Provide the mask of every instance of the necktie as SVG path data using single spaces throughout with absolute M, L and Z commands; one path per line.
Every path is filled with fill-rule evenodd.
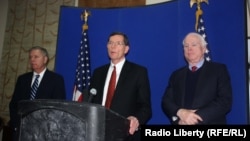
M 194 72 L 198 69 L 197 68 L 196 66 L 192 66 L 192 72 Z
M 40 75 L 36 75 L 35 81 L 34 81 L 32 86 L 31 89 L 31 95 L 30 100 L 31 100 L 35 99 L 37 88 L 38 90 L 38 79 Z
M 110 108 L 111 102 L 114 94 L 116 82 L 116 67 L 114 66 L 112 74 L 110 79 L 109 84 L 107 95 L 105 106 L 106 108 Z

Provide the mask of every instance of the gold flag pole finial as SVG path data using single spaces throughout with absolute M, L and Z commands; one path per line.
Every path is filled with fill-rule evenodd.
M 81 15 L 81 20 L 84 20 L 84 25 L 83 23 L 82 29 L 83 31 L 88 29 L 88 23 L 87 25 L 88 17 L 89 15 L 90 17 L 90 11 L 85 10 Z
M 199 15 L 200 17 L 203 13 L 203 12 L 201 8 L 201 3 L 204 2 L 208 4 L 208 0 L 190 0 L 190 7 L 192 7 L 196 2 L 197 4 L 196 17 L 195 30 L 197 31 L 198 25 L 198 21 Z

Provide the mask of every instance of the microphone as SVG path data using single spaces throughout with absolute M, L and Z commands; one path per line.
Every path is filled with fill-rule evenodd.
M 92 103 L 91 102 L 93 98 L 97 93 L 97 90 L 95 88 L 91 88 L 90 91 L 90 95 L 88 99 L 88 102 Z

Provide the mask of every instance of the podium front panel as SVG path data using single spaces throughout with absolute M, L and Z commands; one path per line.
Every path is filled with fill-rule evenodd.
M 86 138 L 87 125 L 86 121 L 81 120 L 75 116 L 69 113 L 60 110 L 50 109 L 42 109 L 34 111 L 26 116 L 21 121 L 20 140 L 23 141 L 55 141 L 87 141 Z
M 43 140 L 46 141 L 116 141 L 121 140 L 128 135 L 129 122 L 127 119 L 116 113 L 107 109 L 101 105 L 89 103 L 81 103 L 72 101 L 56 100 L 27 100 L 19 102 L 19 114 L 21 117 L 21 123 L 19 133 L 19 141 Z

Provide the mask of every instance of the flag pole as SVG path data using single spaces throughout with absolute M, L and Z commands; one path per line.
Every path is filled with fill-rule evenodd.
M 197 9 L 195 15 L 196 13 L 196 18 L 195 29 L 197 32 L 198 28 L 198 22 L 199 18 L 203 13 L 203 12 L 201 8 L 201 3 L 204 2 L 208 4 L 208 0 L 190 0 L 190 5 L 191 9 L 192 7 L 196 2 L 197 5 Z
M 86 10 L 85 11 L 81 13 L 81 20 L 85 22 L 84 23 L 82 26 L 82 36 L 80 44 L 80 48 L 78 56 L 77 64 L 76 69 L 76 73 L 74 85 L 73 96 L 73 101 L 75 101 L 82 102 L 84 97 L 88 95 L 88 88 L 90 84 L 91 71 L 90 70 L 90 52 L 88 38 L 88 26 L 87 21 L 88 23 L 88 18 L 90 15 L 90 11 Z
M 82 29 L 83 31 L 88 30 L 88 26 L 87 21 L 88 23 L 88 18 L 90 15 L 90 11 L 86 10 L 81 14 L 81 20 L 84 20 L 84 25 L 83 23 Z
M 208 4 L 208 0 L 190 0 L 190 5 L 191 9 L 192 7 L 196 2 L 197 6 L 195 16 L 196 16 L 195 19 L 196 17 L 195 27 L 195 31 L 201 35 L 205 40 L 208 44 L 206 32 L 205 29 L 206 29 L 204 23 L 203 16 L 202 18 L 203 12 L 201 8 L 201 3 L 206 2 L 204 3 Z M 206 46 L 205 59 L 208 61 L 212 60 L 211 59 L 210 50 L 209 52 L 209 47 L 208 45 Z

